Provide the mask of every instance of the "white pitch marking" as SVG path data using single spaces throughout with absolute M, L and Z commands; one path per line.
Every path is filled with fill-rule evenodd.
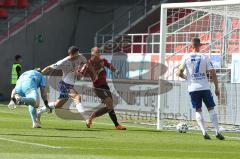
M 127 123 L 127 127 L 130 127 L 141 128 L 150 130 L 157 131 L 156 129 L 145 127 L 141 126 L 137 126 L 129 125 Z M 114 125 L 112 124 L 100 122 L 93 122 L 93 123 L 105 125 Z M 240 137 L 235 137 L 227 136 L 223 135 L 227 138 L 240 140 Z M 165 131 L 175 132 L 175 130 L 162 130 Z M 197 133 L 191 132 L 187 132 L 193 134 L 199 134 Z M 83 120 L 82 122 L 84 122 Z
M 18 140 L 11 139 L 5 138 L 0 137 L 0 140 L 4 140 L 5 141 L 17 143 L 31 145 L 36 146 L 49 148 L 56 149 L 61 149 L 64 147 L 54 146 L 48 145 L 36 143 L 27 142 Z
M 226 136 L 224 134 L 224 138 L 225 136 L 227 140 L 227 138 L 240 140 L 240 137 L 236 137 Z

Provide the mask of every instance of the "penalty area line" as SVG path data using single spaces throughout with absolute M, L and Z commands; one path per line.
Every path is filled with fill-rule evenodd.
M 39 147 L 42 147 L 54 149 L 62 149 L 65 147 L 54 146 L 43 144 L 29 142 L 23 141 L 12 139 L 0 137 L 0 140 L 6 141 L 10 142 L 23 144 L 27 145 L 31 145 Z

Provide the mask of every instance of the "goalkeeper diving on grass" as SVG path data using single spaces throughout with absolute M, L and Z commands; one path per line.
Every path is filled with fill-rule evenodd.
M 11 109 L 15 109 L 17 104 L 18 105 L 28 105 L 29 109 L 29 112 L 32 120 L 33 128 L 41 128 L 40 124 L 37 120 L 37 112 L 36 108 L 38 108 L 40 103 L 40 96 L 38 92 L 39 87 L 40 88 L 41 96 L 48 111 L 51 112 L 51 110 L 48 105 L 47 95 L 46 86 L 46 80 L 42 74 L 41 75 L 41 71 L 38 67 L 37 69 L 27 71 L 22 74 L 17 81 L 15 88 L 12 91 L 10 104 L 9 102 L 8 107 Z

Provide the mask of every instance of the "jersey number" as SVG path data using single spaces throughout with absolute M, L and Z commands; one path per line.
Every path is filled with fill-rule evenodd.
M 200 69 L 200 67 L 201 59 L 199 58 L 195 59 L 193 59 L 191 60 L 194 66 L 194 73 L 199 73 Z

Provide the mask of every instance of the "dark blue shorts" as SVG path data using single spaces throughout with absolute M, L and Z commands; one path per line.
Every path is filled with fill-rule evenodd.
M 72 85 L 68 84 L 61 80 L 58 84 L 58 90 L 60 94 L 59 95 L 59 99 L 64 99 L 62 98 L 67 99 L 69 98 L 69 93 L 71 88 L 72 89 L 75 87 Z
M 214 101 L 213 98 L 212 94 L 210 90 L 200 90 L 202 91 L 197 91 L 191 92 L 189 93 L 191 98 L 192 105 L 194 109 L 201 109 L 202 107 L 202 102 L 204 102 L 204 104 L 205 104 L 207 108 L 212 108 L 216 106 Z

